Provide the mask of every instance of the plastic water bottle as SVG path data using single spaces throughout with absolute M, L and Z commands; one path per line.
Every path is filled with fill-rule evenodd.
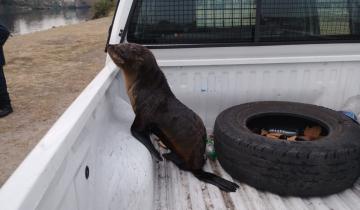
M 360 115 L 360 95 L 355 95 L 357 96 L 350 97 L 340 109 L 342 113 L 349 117 L 353 120 L 358 123 L 358 120 L 357 120 Z
M 355 113 L 357 115 L 359 115 L 360 113 L 360 95 L 355 95 L 357 96 L 350 97 L 344 104 L 341 108 L 340 110 L 349 111 Z
M 357 121 L 357 117 L 355 113 L 347 111 L 339 111 L 341 112 L 345 115 L 350 118 L 355 122 L 358 124 L 359 124 L 358 119 Z

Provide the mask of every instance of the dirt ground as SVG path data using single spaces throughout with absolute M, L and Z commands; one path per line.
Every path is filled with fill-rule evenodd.
M 14 112 L 10 115 L 0 119 L 0 186 L 1 186 L 59 117 L 72 102 L 104 66 L 105 58 L 104 48 L 107 36 L 107 31 L 112 18 L 103 18 L 74 25 L 54 28 L 47 31 L 33 33 L 26 35 L 11 37 L 5 45 L 5 52 L 7 64 L 4 68 Z

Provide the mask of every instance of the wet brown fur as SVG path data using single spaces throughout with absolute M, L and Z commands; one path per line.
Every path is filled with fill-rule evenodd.
M 160 69 L 152 53 L 146 48 L 140 45 L 134 44 L 110 45 L 108 51 L 115 64 L 122 68 L 128 94 L 134 111 L 136 116 L 133 126 L 140 131 L 149 132 L 153 133 L 159 137 L 167 147 L 179 157 L 184 162 L 180 167 L 185 170 L 200 170 L 203 166 L 205 162 L 204 158 L 206 135 L 206 129 L 201 119 L 197 114 L 187 107 L 174 96 L 163 73 Z
M 134 44 L 121 44 L 117 45 L 109 45 L 108 51 L 112 59 L 122 70 L 128 94 L 134 111 L 136 115 L 131 128 L 132 135 L 144 145 L 157 160 L 162 160 L 160 154 L 155 148 L 150 138 L 150 133 L 156 134 L 171 151 L 170 153 L 164 154 L 162 156 L 173 162 L 181 169 L 190 171 L 200 180 L 214 185 L 227 192 L 234 192 L 239 186 L 214 174 L 203 171 L 202 168 L 205 162 L 204 158 L 206 138 L 206 129 L 200 117 L 194 112 L 178 100 L 171 91 L 164 74 L 160 69 L 153 54 L 146 48 L 140 45 Z

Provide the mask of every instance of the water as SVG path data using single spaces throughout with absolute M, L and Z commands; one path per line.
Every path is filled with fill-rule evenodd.
M 5 25 L 13 34 L 27 34 L 32 32 L 45 30 L 54 27 L 65 25 L 73 24 L 84 21 L 89 20 L 92 16 L 92 10 L 89 8 L 73 9 L 51 10 L 28 10 L 20 9 L 12 7 L 5 7 L 0 4 L 0 23 Z

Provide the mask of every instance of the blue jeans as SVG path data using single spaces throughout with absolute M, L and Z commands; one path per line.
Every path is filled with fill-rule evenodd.
M 4 66 L 0 65 L 0 108 L 4 108 L 5 107 L 10 106 L 10 100 L 9 95 L 7 90 L 7 86 L 3 69 L 3 67 Z

